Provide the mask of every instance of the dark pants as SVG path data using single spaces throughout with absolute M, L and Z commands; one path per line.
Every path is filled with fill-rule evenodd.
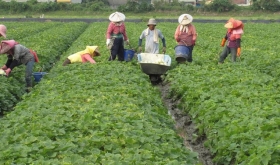
M 115 60 L 117 55 L 118 57 L 118 61 L 124 61 L 124 43 L 123 38 L 116 38 L 115 37 L 114 42 L 110 51 L 111 51 L 111 56 L 109 57 L 109 61 Z
M 226 46 L 223 50 L 220 56 L 219 62 L 222 63 L 223 63 L 225 59 L 226 59 L 229 54 L 231 54 L 232 62 L 235 62 L 236 61 L 237 53 L 237 48 L 230 48 Z
M 68 58 L 64 61 L 63 66 L 69 65 L 67 64 L 71 64 L 71 62 Z
M 194 46 L 187 46 L 189 49 L 189 53 L 187 59 L 188 62 L 192 62 L 193 61 L 192 57 L 192 53 Z

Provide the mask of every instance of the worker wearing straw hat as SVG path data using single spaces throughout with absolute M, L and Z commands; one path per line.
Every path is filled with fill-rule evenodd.
M 232 58 L 232 62 L 234 62 L 236 61 L 236 57 L 240 57 L 241 53 L 241 35 L 243 34 L 243 30 L 244 26 L 242 22 L 243 21 L 232 19 L 234 18 L 230 18 L 224 26 L 226 29 L 227 27 L 227 32 L 224 38 L 222 39 L 221 46 L 224 47 L 224 48 L 220 56 L 219 63 L 220 64 L 222 64 L 228 55 L 231 54 Z M 226 41 L 227 43 L 225 47 L 225 45 Z
M 125 41 L 127 45 L 129 45 L 129 41 L 126 32 L 126 28 L 124 23 L 125 19 L 125 15 L 124 14 L 119 12 L 114 12 L 116 13 L 112 13 L 109 17 L 110 22 L 107 29 L 106 38 L 107 38 L 106 43 L 107 46 L 110 51 L 110 56 L 109 61 L 117 59 L 116 58 L 117 55 L 118 57 L 118 61 L 124 61 L 124 43 Z
M 6 37 L 6 33 L 7 29 L 5 25 L 1 24 L 0 25 L 0 38 L 2 35 L 5 39 Z
M 196 39 L 197 39 L 197 35 L 195 27 L 191 22 L 193 21 L 193 17 L 191 15 L 187 14 L 183 14 L 179 16 L 178 20 L 179 24 L 176 29 L 174 36 L 175 40 L 176 40 L 178 45 L 184 45 L 188 47 L 189 51 L 188 57 L 187 60 L 188 62 L 192 62 L 193 61 L 192 56 L 192 52 L 195 45 Z
M 140 36 L 139 38 L 138 47 L 138 52 L 142 52 L 142 39 L 146 39 L 145 46 L 145 53 L 149 53 L 158 54 L 159 52 L 159 39 L 163 40 L 162 41 L 163 47 L 162 51 L 165 55 L 166 49 L 166 44 L 165 39 L 161 31 L 160 30 L 155 28 L 157 24 L 156 20 L 154 18 L 150 18 L 147 24 L 148 28 L 144 30 L 143 31 Z
M 2 42 L 1 40 L 0 50 L 0 54 L 7 54 L 8 59 L 4 66 L 0 67 L 5 71 L 7 77 L 9 75 L 13 69 L 13 68 L 22 64 L 26 65 L 25 77 L 26 85 L 26 91 L 28 92 L 31 90 L 32 86 L 32 76 L 33 68 L 35 60 L 35 57 L 29 49 L 15 41 L 16 40 L 3 40 Z

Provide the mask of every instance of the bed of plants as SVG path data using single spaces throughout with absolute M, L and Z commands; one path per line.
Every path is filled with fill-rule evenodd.
M 20 43 L 27 47 L 37 51 L 40 61 L 40 63 L 36 63 L 34 68 L 34 72 L 38 71 L 42 69 L 46 71 L 50 69 L 57 59 L 81 33 L 85 29 L 87 25 L 86 23 L 47 23 L 29 23 L 7 23 L 8 28 L 11 27 L 18 27 L 15 29 L 24 29 L 22 30 L 15 30 L 12 28 L 11 32 L 8 32 L 8 39 L 12 39 L 9 37 L 11 36 Z M 3 113 L 5 111 L 12 110 L 12 107 L 18 102 L 25 91 L 25 81 L 24 77 L 25 71 L 25 66 L 19 66 L 21 67 L 16 67 L 8 78 L 4 76 L 0 76 L 0 88 L 1 92 L 0 97 L 0 113 Z M 0 62 L 2 62 L 1 66 L 5 64 L 6 60 L 6 56 L 2 54 Z M 29 33 L 28 37 L 25 33 Z M 17 38 L 21 38 L 18 41 Z M 29 26 L 32 25 L 32 27 Z
M 174 122 L 167 112 L 161 99 L 159 90 L 151 85 L 146 76 L 139 69 L 136 62 L 107 62 L 108 55 L 102 45 L 100 49 L 103 53 L 100 57 L 96 57 L 97 64 L 73 64 L 63 67 L 62 63 L 68 55 L 81 50 L 87 45 L 95 45 L 104 39 L 104 34 L 99 33 L 92 37 L 92 32 L 99 30 L 99 26 L 92 24 L 71 46 L 61 59 L 33 90 L 30 94 L 24 96 L 24 100 L 17 104 L 14 111 L 6 115 L 0 122 L 2 127 L 0 129 L 3 134 L 0 138 L 2 142 L 0 158 L 0 163 L 28 164 L 32 163 L 37 164 L 171 164 L 195 164 L 197 155 L 185 148 L 181 140 L 173 128 Z
M 162 102 L 160 92 L 157 87 L 151 86 L 147 75 L 142 73 L 136 61 L 130 62 L 108 62 L 109 52 L 105 46 L 105 34 L 108 23 L 93 23 L 86 29 L 82 28 L 76 33 L 82 34 L 77 40 L 73 39 L 66 44 L 67 48 L 61 49 L 59 53 L 52 52 L 52 47 L 43 49 L 37 48 L 44 54 L 62 54 L 61 58 L 54 67 L 30 93 L 24 96 L 24 100 L 17 104 L 13 111 L 0 120 L 1 126 L 0 131 L 4 133 L 1 137 L 0 156 L 1 163 L 10 163 L 64 164 L 130 164 L 195 164 L 196 160 L 196 154 L 185 149 L 182 145 L 182 140 L 174 133 L 173 122 Z M 278 37 L 276 32 L 279 27 L 277 23 L 263 24 L 245 23 L 245 32 L 242 38 L 242 54 L 237 63 L 231 63 L 228 57 L 223 65 L 218 65 L 219 54 L 222 50 L 220 43 L 226 32 L 222 24 L 207 24 L 195 23 L 198 34 L 198 39 L 193 53 L 194 63 L 176 65 L 174 58 L 174 47 L 176 43 L 173 37 L 177 24 L 173 23 L 161 22 L 157 26 L 163 33 L 167 42 L 167 52 L 173 59 L 172 66 L 167 75 L 166 81 L 170 87 L 170 97 L 181 100 L 179 107 L 191 116 L 198 129 L 197 135 L 192 136 L 198 138 L 206 136 L 205 146 L 212 151 L 215 164 L 275 165 L 280 163 L 280 128 L 279 93 L 279 60 L 277 56 L 280 48 L 276 41 Z M 98 64 L 72 64 L 63 68 L 62 63 L 68 55 L 84 49 L 86 45 L 99 45 L 102 56 L 94 58 Z M 136 48 L 139 36 L 143 30 L 147 28 L 146 23 L 131 23 L 126 23 L 128 35 L 132 48 Z M 64 40 L 60 40 L 59 44 L 51 43 L 53 47 L 64 44 Z M 53 38 L 57 35 L 68 34 L 64 31 L 48 37 Z M 66 31 L 73 30 L 71 34 L 76 32 L 71 28 Z
M 277 54 L 280 50 L 279 45 L 271 43 L 278 36 L 274 32 L 279 26 L 279 24 L 253 24 L 249 23 L 245 25 L 245 32 L 242 39 L 242 54 L 241 59 L 237 59 L 238 63 L 231 63 L 228 58 L 223 65 L 217 65 L 218 56 L 222 49 L 219 45 L 224 32 L 222 24 L 210 25 L 197 26 L 199 35 L 197 45 L 194 50 L 194 63 L 185 65 L 179 65 L 169 72 L 167 79 L 170 83 L 171 87 L 171 95 L 181 99 L 180 108 L 191 115 L 199 130 L 198 137 L 206 135 L 207 139 L 205 145 L 210 148 L 213 154 L 215 155 L 214 160 L 218 164 L 245 164 L 243 165 L 268 164 L 275 165 L 280 163 L 280 140 L 279 126 L 280 120 L 279 101 L 279 68 L 278 70 L 279 60 Z

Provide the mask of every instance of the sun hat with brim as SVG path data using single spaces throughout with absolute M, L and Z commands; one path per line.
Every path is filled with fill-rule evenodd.
M 182 25 L 186 25 L 192 22 L 193 21 L 193 17 L 191 15 L 187 14 L 183 14 L 179 16 L 181 17 L 178 18 L 178 22 Z
M 224 26 L 225 28 L 232 29 L 241 27 L 243 25 L 242 21 L 233 19 L 233 18 L 229 19 L 228 21 Z
M 114 12 L 116 13 L 112 13 L 109 17 L 109 20 L 112 22 L 118 22 L 125 21 L 125 15 L 124 14 L 119 12 Z
M 14 40 L 3 40 L 2 42 L 1 40 L 0 50 L 0 54 L 5 54 L 6 53 L 16 45 L 19 43 Z
M 6 26 L 1 24 L 0 27 L 0 31 L 1 37 L 2 35 L 5 39 L 6 37 L 6 33 L 7 29 Z
M 149 20 L 147 24 L 147 26 L 151 25 L 155 25 L 155 27 L 157 23 L 155 19 L 153 18 L 149 19 Z

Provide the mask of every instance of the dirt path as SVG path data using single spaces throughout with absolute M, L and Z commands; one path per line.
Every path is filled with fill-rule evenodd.
M 212 156 L 209 150 L 205 148 L 203 144 L 206 139 L 206 137 L 196 139 L 195 137 L 197 133 L 195 126 L 190 117 L 181 110 L 177 108 L 177 106 L 180 102 L 180 100 L 178 100 L 174 101 L 172 98 L 168 98 L 169 88 L 169 84 L 163 83 L 162 84 L 158 86 L 162 94 L 162 100 L 164 101 L 165 105 L 168 109 L 168 112 L 172 117 L 175 121 L 176 125 L 175 125 L 178 135 L 182 137 L 184 139 L 184 143 L 186 147 L 192 151 L 197 152 L 199 155 L 199 161 L 205 165 L 215 165 L 212 161 Z

